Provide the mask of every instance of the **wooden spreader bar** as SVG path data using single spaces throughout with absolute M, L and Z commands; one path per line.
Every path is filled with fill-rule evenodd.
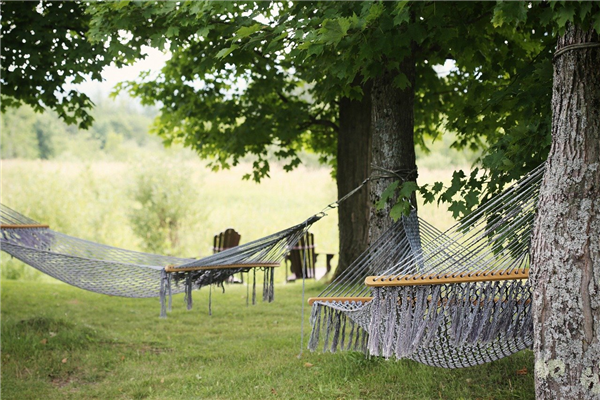
M 491 272 L 475 271 L 467 273 L 442 275 L 437 274 L 423 275 L 380 276 L 368 276 L 365 280 L 365 285 L 371 287 L 394 286 L 435 285 L 492 281 L 528 279 L 530 270 L 526 270 L 515 270 L 510 272 L 503 270 Z
M 259 267 L 272 268 L 279 267 L 281 263 L 241 263 L 237 264 L 226 264 L 220 265 L 202 266 L 182 268 L 177 268 L 172 265 L 165 266 L 165 272 L 170 273 L 184 272 L 193 271 L 203 270 L 226 269 L 253 268 L 261 268 Z
M 374 298 L 372 297 L 312 297 L 308 299 L 308 303 L 309 305 L 313 305 L 313 303 L 318 301 L 329 302 L 362 302 L 363 304 L 368 302 L 372 300 Z
M 0 224 L 0 229 L 18 229 L 37 228 L 49 228 L 49 225 L 35 224 Z

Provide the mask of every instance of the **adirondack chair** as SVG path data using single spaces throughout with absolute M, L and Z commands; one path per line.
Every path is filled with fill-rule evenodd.
M 316 279 L 316 263 L 318 255 L 315 251 L 314 234 L 307 232 L 298 242 L 295 246 L 291 247 L 287 256 L 286 257 L 286 281 L 292 282 L 298 279 Z M 331 261 L 335 254 L 325 254 L 326 258 L 326 274 L 330 272 L 331 268 Z M 292 275 L 288 275 L 288 267 L 291 274 Z
M 213 253 L 217 253 L 225 250 L 239 245 L 241 236 L 234 228 L 229 228 L 224 231 L 214 236 L 213 243 Z M 243 274 L 240 273 L 239 279 L 232 277 L 230 278 L 229 283 L 243 283 Z
M 241 238 L 240 234 L 232 228 L 229 228 L 224 231 L 214 236 L 213 245 L 213 253 L 217 253 L 230 248 L 238 246 Z

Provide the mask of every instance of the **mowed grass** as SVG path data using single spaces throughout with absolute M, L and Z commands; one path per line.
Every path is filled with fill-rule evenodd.
M 246 288 L 241 285 L 228 285 L 224 294 L 212 289 L 212 317 L 207 312 L 208 290 L 194 291 L 194 308 L 187 312 L 181 295 L 174 296 L 174 308 L 166 320 L 158 318 L 159 304 L 157 299 L 131 299 L 103 296 L 58 283 L 11 281 L 4 280 L 2 286 L 2 399 L 267 399 L 272 398 L 295 399 L 522 399 L 533 398 L 532 354 L 528 351 L 486 365 L 460 370 L 448 370 L 425 366 L 409 360 L 397 361 L 366 357 L 359 353 L 311 353 L 305 350 L 299 358 L 302 320 L 302 282 L 276 285 L 276 302 L 246 306 Z M 319 282 L 307 282 L 305 296 L 316 295 L 324 286 Z M 304 310 L 305 345 L 308 333 L 308 309 Z
M 228 285 L 225 293 L 212 289 L 212 316 L 208 315 L 208 288 L 194 293 L 194 310 L 186 311 L 181 294 L 174 297 L 174 310 L 166 320 L 159 319 L 159 299 L 130 299 L 99 295 L 56 282 L 2 253 L 2 271 L 14 270 L 20 281 L 2 279 L 1 385 L 2 399 L 268 399 L 272 398 L 295 399 L 498 399 L 533 398 L 532 353 L 527 351 L 490 364 L 462 370 L 442 370 L 406 360 L 398 361 L 368 358 L 358 353 L 311 353 L 305 350 L 300 358 L 302 321 L 307 345 L 309 308 L 302 314 L 302 281 L 284 285 L 284 268 L 277 268 L 275 302 L 246 307 L 246 286 Z M 140 241 L 129 226 L 128 211 L 135 205 L 128 192 L 137 163 L 29 161 L 2 161 L 2 202 L 66 234 L 133 250 L 140 250 Z M 336 187 L 327 169 L 301 168 L 289 174 L 274 169 L 272 178 L 259 185 L 239 179 L 249 168 L 243 165 L 230 171 L 209 173 L 201 163 L 182 159 L 181 166 L 198 192 L 193 200 L 197 218 L 182 229 L 182 255 L 195 257 L 210 254 L 213 234 L 232 226 L 240 232 L 245 243 L 302 221 L 337 199 Z M 313 226 L 318 252 L 338 253 L 337 212 L 333 211 Z M 447 212 L 430 205 L 419 209 L 421 216 L 443 230 L 453 223 Z M 452 171 L 420 170 L 420 183 L 449 180 Z M 305 298 L 319 294 L 326 283 L 310 281 L 306 285 Z M 149 160 L 160 165 L 165 160 Z M 324 267 L 321 257 L 317 266 Z

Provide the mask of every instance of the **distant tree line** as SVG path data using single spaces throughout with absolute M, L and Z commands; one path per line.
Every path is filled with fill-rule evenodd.
M 126 158 L 126 154 L 122 154 L 122 144 L 128 142 L 133 146 L 142 147 L 151 142 L 160 142 L 159 138 L 148 134 L 149 128 L 156 113 L 150 108 L 142 108 L 126 101 L 113 102 L 106 99 L 98 101 L 91 114 L 95 120 L 94 124 L 85 131 L 76 125 L 70 125 L 66 123 L 54 112 L 40 114 L 35 112 L 31 106 L 23 106 L 2 115 L 1 126 L 1 138 L 2 144 L 0 155 L 2 159 L 20 158 L 25 159 L 54 159 L 66 153 L 72 153 L 73 157 L 85 157 L 93 153 L 98 154 L 103 153 L 120 158 Z

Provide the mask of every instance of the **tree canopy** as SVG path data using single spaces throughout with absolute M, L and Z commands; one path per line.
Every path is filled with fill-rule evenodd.
M 487 190 L 492 194 L 545 159 L 549 148 L 551 53 L 557 28 L 568 19 L 592 17 L 591 5 L 574 6 L 553 3 L 493 2 L 470 3 L 430 2 L 388 2 L 203 3 L 121 2 L 94 5 L 91 9 L 93 39 L 121 43 L 136 50 L 143 44 L 171 51 L 172 56 L 157 80 L 126 83 L 122 87 L 149 104 L 163 104 L 156 129 L 166 142 L 180 141 L 207 157 L 216 157 L 215 167 L 228 167 L 248 153 L 255 157 L 252 178 L 259 180 L 268 174 L 267 152 L 274 148 L 277 156 L 287 161 L 286 170 L 300 164 L 298 149 L 309 148 L 321 154 L 323 160 L 335 164 L 335 143 L 339 129 L 338 110 L 340 98 L 361 98 L 363 91 L 361 84 L 381 74 L 384 69 L 398 72 L 393 84 L 402 90 L 408 83 L 400 70 L 401 61 L 410 53 L 416 65 L 415 142 L 425 147 L 425 137 L 436 137 L 448 130 L 457 132 L 456 148 L 483 148 L 487 150 L 481 161 L 487 173 L 482 179 L 477 170 L 470 176 L 458 171 L 448 189 L 439 184 L 419 188 L 430 202 L 436 196 L 443 201 L 451 201 L 457 193 L 463 196 L 452 205 L 456 215 L 468 212 L 478 202 L 485 182 L 492 182 Z M 447 77 L 439 77 L 434 67 L 449 59 L 455 62 L 456 67 Z M 124 29 L 131 34 L 124 39 L 119 30 Z
M 86 13 L 85 4 L 80 2 L 57 2 L 1 1 L 0 6 L 2 10 L 1 27 L 2 39 L 0 61 L 0 82 L 2 86 L 1 111 L 5 112 L 8 108 L 16 107 L 25 104 L 40 112 L 47 108 L 57 112 L 60 118 L 69 124 L 78 123 L 81 128 L 89 128 L 93 120 L 89 111 L 94 106 L 89 96 L 74 89 L 68 89 L 66 84 L 77 84 L 87 79 L 102 80 L 101 73 L 104 68 L 112 63 L 121 67 L 133 54 L 130 49 L 117 41 L 112 43 L 110 55 L 107 46 L 103 43 L 92 43 L 88 38 L 90 15 Z

